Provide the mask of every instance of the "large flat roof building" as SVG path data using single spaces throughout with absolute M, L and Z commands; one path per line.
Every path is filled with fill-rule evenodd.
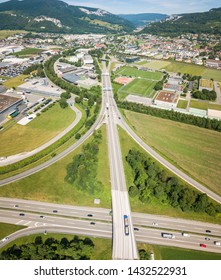
M 160 107 L 175 108 L 177 105 L 179 99 L 179 95 L 174 92 L 170 91 L 166 91 L 162 90 L 161 92 L 160 90 L 156 97 L 154 101 L 154 104 Z
M 22 105 L 23 101 L 23 98 L 18 98 L 10 96 L 4 94 L 0 94 L 0 122 L 7 118 L 8 115 L 18 108 L 18 106 Z

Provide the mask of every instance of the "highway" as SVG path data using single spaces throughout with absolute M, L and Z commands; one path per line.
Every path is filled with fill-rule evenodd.
M 114 101 L 111 83 L 109 75 L 105 69 L 105 62 L 103 62 L 103 69 L 104 69 L 102 77 L 103 89 L 103 95 L 105 96 L 106 106 L 106 117 L 108 140 L 108 146 L 110 166 L 111 185 L 112 201 L 113 229 L 113 243 L 112 258 L 122 260 L 129 259 L 138 259 L 138 253 L 135 240 L 129 200 L 123 166 L 122 156 L 118 134 Z M 128 226 L 124 223 L 128 220 Z M 125 220 L 124 216 L 128 217 Z
M 75 234 L 86 236 L 106 238 L 111 239 L 112 237 L 112 224 L 109 222 L 102 222 L 98 221 L 94 218 L 74 219 L 69 217 L 48 215 L 42 217 L 42 215 L 38 213 L 27 213 L 26 211 L 24 216 L 20 216 L 20 212 L 13 210 L 0 209 L 0 221 L 27 227 L 27 228 L 18 231 L 6 237 L 0 241 L 0 248 L 11 242 L 17 238 L 35 233 L 45 233 L 43 234 L 58 232 L 56 233 Z M 197 250 L 201 250 L 209 252 L 221 253 L 221 246 L 216 246 L 213 241 L 217 241 L 221 242 L 221 236 L 217 237 L 190 233 L 189 236 L 183 236 L 179 231 L 143 227 L 139 227 L 139 231 L 134 231 L 136 239 L 139 242 L 169 246 L 172 246 Z M 162 238 L 162 233 L 164 232 L 174 234 L 175 238 L 174 239 Z M 200 244 L 205 244 L 206 248 L 200 247 Z
M 112 192 L 112 220 L 110 214 L 110 210 L 104 209 L 81 208 L 81 211 L 75 207 L 56 205 L 45 205 L 44 203 L 34 202 L 26 203 L 18 200 L 16 204 L 13 199 L 13 204 L 9 208 L 13 207 L 13 211 L 4 209 L 0 211 L 1 221 L 23 225 L 30 227 L 25 232 L 26 235 L 30 231 L 36 230 L 40 227 L 48 231 L 56 229 L 59 232 L 63 232 L 64 227 L 69 230 L 74 234 L 77 234 L 110 238 L 108 235 L 113 237 L 113 251 L 112 255 L 113 259 L 138 259 L 138 255 L 135 241 L 139 241 L 148 243 L 194 249 L 209 250 L 212 252 L 220 252 L 220 247 L 213 244 L 213 235 L 220 236 L 221 229 L 219 225 L 205 224 L 196 222 L 175 220 L 171 218 L 135 213 L 131 213 L 130 205 L 127 190 L 125 179 L 117 127 L 119 125 L 145 150 L 153 157 L 171 171 L 191 185 L 220 203 L 221 203 L 221 197 L 206 188 L 175 167 L 159 155 L 139 138 L 123 119 L 118 109 L 114 99 L 109 74 L 104 70 L 102 76 L 102 104 L 99 116 L 95 123 L 87 133 L 82 136 L 80 140 L 63 152 L 50 160 L 36 167 L 14 176 L 0 181 L 0 186 L 24 178 L 40 171 L 66 156 L 82 144 L 101 124 L 104 120 L 107 126 L 108 142 L 108 147 L 110 166 Z M 173 240 L 162 238 L 161 233 L 164 228 L 170 230 L 179 230 L 190 232 L 190 236 L 184 238 L 180 231 Z M 196 235 L 195 233 L 212 236 L 210 242 L 207 247 L 202 249 L 199 244 L 205 241 L 204 237 Z M 125 234 L 124 214 L 128 216 L 129 234 Z M 21 217 L 18 212 L 14 212 L 19 210 L 34 212 Z M 3 205 L 3 199 L 1 199 L 0 208 L 8 208 Z M 45 213 L 43 219 L 39 213 Z M 96 220 L 96 226 L 90 222 Z M 136 226 L 138 230 L 134 231 L 134 225 Z M 212 231 L 206 233 L 206 229 Z M 92 215 L 88 218 L 88 214 Z M 85 220 L 77 220 L 80 218 Z
M 0 197 L 0 210 L 6 210 L 13 211 L 17 217 L 19 213 L 31 213 L 46 216 L 61 217 L 81 219 L 86 219 L 105 222 L 112 223 L 111 209 L 98 208 L 92 207 L 86 207 L 67 205 L 58 204 L 34 201 L 30 200 L 17 199 Z M 132 216 L 134 227 L 150 227 L 158 229 L 168 229 L 191 233 L 203 234 L 209 236 L 215 235 L 221 237 L 221 225 L 183 219 L 173 218 L 165 216 L 132 212 L 131 214 Z M 212 232 L 206 232 L 206 230 L 210 230 Z M 91 217 L 87 215 L 92 215 Z

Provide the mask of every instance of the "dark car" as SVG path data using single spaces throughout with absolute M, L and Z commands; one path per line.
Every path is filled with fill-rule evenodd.
M 211 230 L 206 230 L 207 233 L 211 233 Z
M 53 213 L 57 213 L 59 211 L 57 210 L 53 210 Z
M 95 225 L 95 222 L 90 222 L 91 225 Z
M 24 213 L 20 213 L 19 216 L 25 216 L 25 214 Z
M 205 240 L 209 241 L 210 239 L 211 238 L 205 237 Z
M 91 214 L 86 215 L 89 217 L 93 217 L 93 215 Z
M 41 215 L 40 218 L 45 218 L 45 216 Z
M 136 228 L 135 226 L 134 231 L 139 231 L 139 228 Z

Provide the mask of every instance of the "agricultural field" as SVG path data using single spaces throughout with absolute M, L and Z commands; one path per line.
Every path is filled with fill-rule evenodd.
M 15 88 L 20 85 L 23 84 L 25 79 L 29 77 L 29 75 L 19 75 L 19 76 L 9 79 L 6 80 L 8 81 L 3 82 L 3 85 L 8 89 Z
M 188 105 L 188 101 L 186 100 L 182 100 L 180 99 L 178 103 L 177 108 L 182 109 L 186 109 Z
M 4 186 L 0 188 L 0 197 L 9 197 L 27 199 L 55 203 L 66 204 L 80 206 L 95 207 L 94 202 L 94 198 L 100 198 L 101 202 L 97 207 L 110 208 L 111 206 L 110 179 L 110 175 L 108 160 L 106 130 L 104 126 L 101 128 L 102 134 L 102 142 L 99 146 L 98 161 L 98 168 L 102 170 L 97 171 L 96 179 L 103 184 L 103 188 L 101 192 L 93 194 L 87 191 L 78 189 L 64 180 L 67 174 L 66 166 L 73 161 L 73 156 L 80 154 L 82 151 L 82 145 L 64 158 L 47 168 L 39 172 L 28 177 Z M 85 145 L 92 141 L 92 136 L 83 144 Z
M 140 77 L 140 78 L 152 80 L 157 81 L 161 80 L 163 76 L 163 74 L 159 72 L 153 72 L 140 70 L 136 68 L 125 66 L 123 67 L 122 67 L 115 72 L 115 75 L 121 76 L 132 77 Z
M 202 76 L 202 78 L 210 80 L 212 78 L 216 81 L 220 81 L 221 83 L 221 70 L 211 69 L 205 67 L 193 64 L 189 64 L 182 62 L 175 62 L 159 60 L 154 60 L 156 61 L 148 62 L 144 65 L 143 66 L 156 70 L 162 70 L 164 69 L 169 72 L 179 73 L 180 72 L 181 74 L 188 73 L 193 75 Z
M 131 94 L 151 98 L 154 96 L 155 92 L 154 87 L 156 84 L 156 82 L 151 80 L 142 79 L 136 78 L 130 83 L 119 90 L 119 93 L 124 95 L 124 99 L 127 95 Z
M 221 148 L 220 133 L 215 131 L 205 129 L 164 119 L 154 117 L 129 111 L 124 111 L 126 119 L 132 127 L 136 127 L 136 133 L 150 146 L 173 164 L 178 167 L 191 176 L 215 192 L 221 194 L 220 178 L 221 162 L 220 158 L 221 152 Z
M 24 152 L 30 151 L 34 149 L 47 142 L 61 132 L 73 122 L 75 118 L 75 112 L 71 108 L 61 109 L 58 103 L 51 108 L 37 117 L 25 126 L 15 124 L 9 128 L 4 129 L 0 131 L 1 142 L 0 151 L 0 156 L 7 156 Z M 16 141 L 13 140 L 16 139 Z

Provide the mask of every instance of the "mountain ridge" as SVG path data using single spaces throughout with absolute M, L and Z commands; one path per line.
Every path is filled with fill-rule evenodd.
M 201 33 L 217 34 L 221 34 L 221 8 L 214 8 L 206 12 L 191 13 L 185 14 L 180 14 L 169 17 L 171 18 L 157 23 L 153 23 L 143 29 L 140 33 L 148 33 L 156 35 L 169 36 L 175 36 L 180 35 L 184 33 L 190 33 L 194 34 Z
M 134 28 L 133 24 L 126 20 L 101 9 L 79 6 L 73 6 L 59 0 L 25 0 L 21 1 L 17 0 L 11 0 L 6 2 L 0 3 L 0 29 L 23 29 L 29 31 L 56 32 L 54 33 L 105 33 L 109 32 L 113 33 L 120 32 L 131 32 Z

